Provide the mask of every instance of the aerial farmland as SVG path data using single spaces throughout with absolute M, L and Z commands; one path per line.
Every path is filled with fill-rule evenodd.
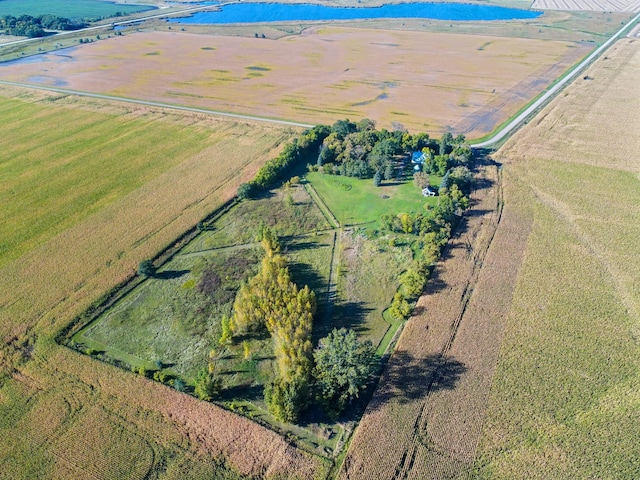
M 359 2 L 205 5 L 194 2 L 112 3 L 100 0 L 6 1 L 0 2 L 0 368 L 0 478 L 254 479 L 639 478 L 640 441 L 640 262 L 637 249 L 640 181 L 638 3 L 630 2 L 496 0 L 466 4 L 378 4 Z

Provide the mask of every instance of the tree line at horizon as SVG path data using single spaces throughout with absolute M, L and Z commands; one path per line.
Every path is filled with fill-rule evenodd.
M 80 29 L 86 27 L 85 23 L 70 20 L 70 19 L 49 14 L 40 15 L 35 17 L 25 14 L 17 17 L 10 15 L 0 16 L 0 28 L 6 35 L 23 36 L 30 38 L 42 37 L 46 35 L 46 30 L 60 30 L 67 31 Z

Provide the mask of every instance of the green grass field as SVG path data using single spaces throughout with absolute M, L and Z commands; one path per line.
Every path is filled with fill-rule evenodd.
M 2 0 L 0 3 L 0 16 L 6 15 L 19 16 L 24 14 L 32 16 L 37 16 L 45 14 L 50 14 L 66 18 L 77 19 L 95 19 L 103 17 L 110 17 L 119 12 L 123 14 L 129 14 L 151 9 L 152 7 L 141 5 L 122 4 L 100 0 L 47 0 L 46 2 L 38 0 Z
M 375 187 L 371 179 L 363 179 L 310 172 L 306 176 L 328 207 L 343 226 L 366 224 L 375 228 L 382 214 L 396 212 L 415 213 L 423 209 L 424 204 L 436 205 L 437 197 L 423 197 L 419 189 L 410 181 L 401 181 L 383 182 L 380 187 Z M 437 188 L 442 178 L 431 175 L 430 180 L 431 185 Z
M 0 102 L 0 115 L 3 119 L 3 134 L 0 140 L 0 182 L 4 186 L 0 192 L 0 267 L 102 209 L 143 185 L 147 181 L 192 156 L 207 144 L 207 130 L 199 128 L 182 128 L 176 137 L 175 127 L 148 119 L 100 114 L 93 112 L 43 106 L 3 98 Z M 64 126 L 64 136 L 57 127 Z M 41 124 L 53 127 L 40 129 Z

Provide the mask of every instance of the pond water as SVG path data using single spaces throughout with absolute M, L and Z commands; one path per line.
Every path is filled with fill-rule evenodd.
M 457 3 L 410 3 L 387 5 L 376 7 L 333 7 L 321 5 L 303 4 L 255 3 L 236 3 L 224 6 L 221 11 L 199 12 L 189 17 L 172 19 L 171 22 L 187 24 L 215 24 L 258 23 L 288 21 L 349 20 L 392 18 L 420 18 L 453 21 L 480 21 L 526 19 L 538 17 L 542 12 L 494 6 Z

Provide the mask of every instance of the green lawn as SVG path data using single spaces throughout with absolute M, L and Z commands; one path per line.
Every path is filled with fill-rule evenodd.
M 306 177 L 341 224 L 345 226 L 371 223 L 376 225 L 382 214 L 406 212 L 404 213 L 416 213 L 422 210 L 426 203 L 433 205 L 437 202 L 437 197 L 423 197 L 419 189 L 410 181 L 396 182 L 385 182 L 379 187 L 375 187 L 372 180 L 310 172 Z M 441 178 L 431 175 L 430 180 L 432 186 L 439 186 Z
M 99 0 L 2 0 L 0 3 L 0 16 L 6 15 L 19 16 L 23 14 L 33 16 L 37 16 L 45 14 L 50 14 L 62 17 L 76 19 L 96 19 L 102 17 L 110 17 L 119 12 L 123 14 L 129 14 L 154 8 L 146 5 L 139 5 L 123 4 Z

